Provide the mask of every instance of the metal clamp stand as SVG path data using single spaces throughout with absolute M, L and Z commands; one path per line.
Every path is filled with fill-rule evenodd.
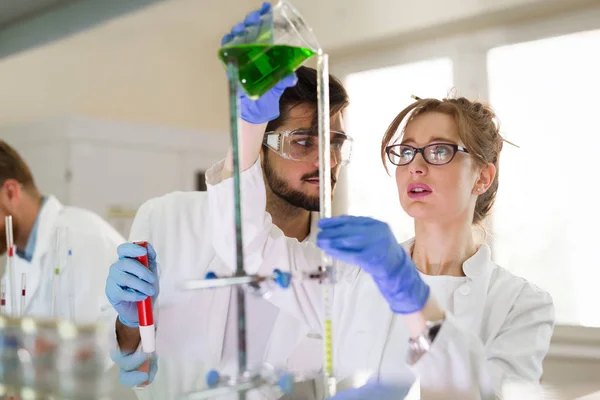
M 212 370 L 207 374 L 206 381 L 209 389 L 185 395 L 183 399 L 207 399 L 238 392 L 240 400 L 245 400 L 247 391 L 264 386 L 276 387 L 284 393 L 292 393 L 295 379 L 293 375 L 264 366 L 261 371 L 248 371 L 247 364 L 246 322 L 245 288 L 259 289 L 261 283 L 273 282 L 284 289 L 289 287 L 292 279 L 302 279 L 316 280 L 323 284 L 325 310 L 324 337 L 324 357 L 325 361 L 324 378 L 327 398 L 335 393 L 336 382 L 333 373 L 330 289 L 329 285 L 333 280 L 333 264 L 331 259 L 322 252 L 322 266 L 319 270 L 301 277 L 294 277 L 290 274 L 276 269 L 271 276 L 247 275 L 244 270 L 241 207 L 240 172 L 238 136 L 238 67 L 230 61 L 228 65 L 231 135 L 233 154 L 233 168 L 235 211 L 236 253 L 236 271 L 233 277 L 219 277 L 212 272 L 207 273 L 206 279 L 187 281 L 184 285 L 184 289 L 193 290 L 236 286 L 238 327 L 238 367 L 239 375 L 235 377 L 222 376 L 218 371 Z M 320 193 L 320 214 L 322 218 L 331 216 L 331 184 L 329 87 L 328 56 L 319 50 L 318 55 L 318 93 L 319 163 L 321 188 Z

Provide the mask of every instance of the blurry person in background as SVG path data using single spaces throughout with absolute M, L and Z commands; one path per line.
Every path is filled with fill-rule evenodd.
M 104 220 L 92 212 L 76 207 L 64 206 L 53 195 L 40 193 L 30 169 L 21 156 L 5 142 L 0 140 L 0 255 L 8 256 L 6 225 L 6 217 L 11 216 L 15 251 L 14 258 L 14 271 L 4 271 L 3 278 L 6 285 L 6 313 L 13 316 L 24 315 L 41 318 L 52 317 L 68 319 L 78 323 L 95 323 L 103 314 L 101 307 L 104 297 L 104 281 L 109 265 L 114 261 L 117 247 L 124 242 L 123 237 Z M 55 294 L 57 307 L 56 315 L 52 315 L 53 273 L 58 266 L 59 291 Z M 26 292 L 24 309 L 20 309 L 22 276 L 26 276 Z

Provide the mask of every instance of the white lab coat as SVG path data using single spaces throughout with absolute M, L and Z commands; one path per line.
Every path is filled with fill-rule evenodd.
M 49 196 L 39 211 L 35 250 L 31 262 L 15 257 L 15 274 L 17 297 L 17 311 L 20 304 L 21 278 L 23 272 L 26 276 L 26 293 L 24 315 L 40 318 L 48 318 L 52 316 L 53 274 L 55 267 L 59 268 L 57 297 L 57 318 L 71 319 L 80 324 L 104 322 L 114 317 L 114 312 L 102 308 L 105 302 L 104 285 L 109 267 L 116 258 L 116 248 L 125 241 L 118 232 L 96 214 L 76 207 L 64 206 L 53 196 Z M 62 251 L 71 250 L 71 255 L 66 264 L 58 261 L 56 240 L 57 230 L 66 228 L 67 234 L 60 246 Z M 7 312 L 12 314 L 10 297 L 13 282 L 7 282 Z
M 156 352 L 158 356 L 158 372 L 152 384 L 135 394 L 141 399 L 175 399 L 183 394 L 204 389 L 207 371 L 216 369 L 225 374 L 235 373 L 237 362 L 235 349 L 226 348 L 225 338 L 226 324 L 232 290 L 228 288 L 210 290 L 182 291 L 181 284 L 187 280 L 203 279 L 209 270 L 220 276 L 231 276 L 232 272 L 217 255 L 213 249 L 212 240 L 215 230 L 211 224 L 211 215 L 217 212 L 209 208 L 205 192 L 176 192 L 145 202 L 138 211 L 131 229 L 130 241 L 148 241 L 155 249 L 157 257 L 160 292 L 154 305 L 154 313 L 156 329 Z M 301 359 L 310 347 L 311 340 L 303 342 L 304 332 L 293 329 L 304 324 L 289 314 L 281 313 L 279 309 L 263 299 L 247 295 L 248 363 L 251 368 L 269 360 L 265 355 L 271 336 L 288 338 L 281 346 Z M 280 397 L 274 391 L 265 389 L 259 392 L 253 391 L 249 393 L 249 399 L 272 399 Z M 113 348 L 117 346 L 113 328 Z M 271 345 L 270 353 L 279 354 Z M 235 358 L 222 358 L 229 353 Z M 222 398 L 238 399 L 236 395 Z
M 430 351 L 410 368 L 405 364 L 408 333 L 390 335 L 392 325 L 398 317 L 394 315 L 369 275 L 351 266 L 342 265 L 338 284 L 334 288 L 333 314 L 334 369 L 339 380 L 359 372 L 367 372 L 381 379 L 391 378 L 395 382 L 406 386 L 419 377 L 422 389 L 434 391 L 452 389 L 464 398 L 479 398 L 471 387 L 480 385 L 484 396 L 500 396 L 503 383 L 515 379 L 538 383 L 542 373 L 542 361 L 548 350 L 554 322 L 553 304 L 550 295 L 493 263 L 489 247 L 484 245 L 462 266 L 468 280 L 454 294 L 453 312 L 447 311 L 445 321 Z M 247 271 L 267 273 L 275 267 L 296 273 L 315 269 L 319 264 L 319 249 L 312 243 L 302 243 L 286 237 L 273 225 L 269 214 L 265 212 L 266 198 L 262 171 L 259 159 L 252 167 L 242 173 L 244 253 Z M 210 215 L 215 220 L 213 242 L 216 251 L 228 265 L 235 265 L 233 225 L 233 178 L 220 182 L 221 162 L 207 172 L 207 179 L 210 205 L 219 211 Z M 278 293 L 271 301 L 303 321 L 308 327 L 304 331 L 322 332 L 322 299 L 320 289 L 314 284 L 295 283 L 290 291 Z M 383 354 L 388 351 L 397 351 L 397 368 L 380 369 Z M 322 353 L 318 353 L 305 367 L 312 370 L 321 365 Z

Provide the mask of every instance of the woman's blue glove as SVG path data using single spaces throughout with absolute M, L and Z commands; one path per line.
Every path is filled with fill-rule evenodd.
M 148 250 L 142 247 L 132 243 L 124 243 L 119 246 L 117 250 L 119 260 L 112 264 L 109 270 L 109 274 L 106 282 L 105 293 L 110 303 L 119 315 L 119 319 L 124 325 L 135 328 L 139 326 L 137 303 L 144 300 L 151 295 L 154 302 L 159 292 L 159 284 L 157 274 L 156 254 L 152 246 L 148 243 Z M 148 259 L 149 269 L 133 258 L 146 255 L 148 253 Z
M 371 275 L 394 313 L 407 314 L 417 312 L 423 308 L 429 296 L 430 288 L 421 278 L 413 262 L 395 238 L 388 224 L 368 217 L 341 216 L 332 218 L 321 219 L 318 224 L 321 229 L 317 237 L 317 245 L 332 257 L 347 263 L 357 265 Z
M 283 93 L 286 88 L 295 86 L 297 82 L 297 78 L 295 74 L 291 74 L 279 82 L 271 89 L 264 94 L 257 100 L 251 100 L 241 89 L 239 92 L 241 118 L 249 123 L 256 124 L 266 123 L 279 117 L 280 112 L 279 105 L 279 101 Z M 222 46 L 229 44 L 248 43 L 252 43 L 256 41 L 256 33 L 260 30 L 255 28 L 262 22 L 261 16 L 271 12 L 271 5 L 264 2 L 260 10 L 251 12 L 246 16 L 245 21 L 236 25 L 232 28 L 231 32 L 225 35 L 222 40 Z
M 400 387 L 390 386 L 374 383 L 371 383 L 359 388 L 342 391 L 331 398 L 331 400 L 375 400 L 373 399 L 382 400 L 400 400 L 405 398 L 408 393 L 408 390 Z
M 158 369 L 157 362 L 157 358 L 155 353 L 151 354 L 148 372 L 137 371 L 148 358 L 148 354 L 141 352 L 137 352 L 129 354 L 124 354 L 117 350 L 111 352 L 111 358 L 120 369 L 119 372 L 119 383 L 124 386 L 129 387 L 134 387 L 142 385 L 146 382 L 151 383 L 154 379 Z

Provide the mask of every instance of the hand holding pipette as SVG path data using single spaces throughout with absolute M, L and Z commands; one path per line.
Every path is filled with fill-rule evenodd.
M 151 353 L 155 351 L 155 338 L 154 321 L 152 305 L 152 299 L 148 295 L 145 299 L 137 302 L 139 326 L 142 348 L 145 353 Z M 149 268 L 148 254 L 134 258 L 145 267 Z M 149 243 L 145 242 L 136 242 L 135 244 L 144 248 L 147 249 Z
M 155 301 L 159 293 L 159 285 L 157 273 L 156 254 L 152 246 L 148 243 L 147 248 L 131 243 L 124 243 L 117 249 L 119 259 L 110 267 L 105 289 L 105 293 L 110 303 L 119 315 L 119 319 L 124 325 L 134 328 L 139 327 L 138 302 L 143 301 L 149 296 Z M 148 255 L 148 269 L 135 258 Z

